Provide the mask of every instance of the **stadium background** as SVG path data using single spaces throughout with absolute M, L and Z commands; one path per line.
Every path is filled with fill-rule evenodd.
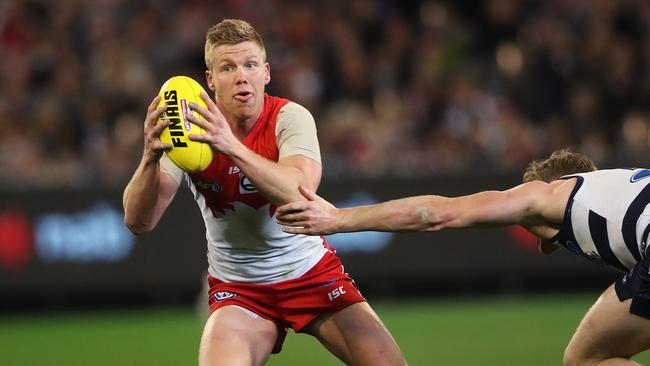
M 204 85 L 203 41 L 208 26 L 227 16 L 249 19 L 264 36 L 273 77 L 269 91 L 304 104 L 315 115 L 325 168 L 320 193 L 340 205 L 369 203 L 407 195 L 431 193 L 457 195 L 485 189 L 502 189 L 518 182 L 527 162 L 564 146 L 589 155 L 602 167 L 650 165 L 650 5 L 642 0 L 337 1 L 69 1 L 7 0 L 0 2 L 0 248 L 0 365 L 102 364 L 101 354 L 114 364 L 193 364 L 202 320 L 195 307 L 206 265 L 202 222 L 187 189 L 183 189 L 155 232 L 135 238 L 122 226 L 121 191 L 138 163 L 142 148 L 141 127 L 146 107 L 164 80 L 178 74 L 191 76 Z M 514 228 L 424 234 L 349 233 L 329 238 L 366 295 L 373 301 L 414 365 L 516 364 L 559 365 L 564 346 L 587 307 L 617 274 L 565 253 L 542 258 L 529 235 Z M 292 336 L 283 354 L 269 364 L 337 364 L 307 337 Z

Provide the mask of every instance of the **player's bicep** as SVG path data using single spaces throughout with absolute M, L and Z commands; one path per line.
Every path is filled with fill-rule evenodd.
M 322 170 L 320 152 L 315 122 L 310 112 L 303 107 L 295 103 L 289 103 L 282 108 L 278 116 L 276 123 L 276 137 L 278 146 L 279 156 L 278 163 L 282 165 L 294 167 L 300 171 L 302 178 L 300 183 L 314 190 L 318 187 L 321 178 Z
M 549 199 L 552 189 L 547 183 L 540 181 L 532 181 L 520 185 L 503 192 L 506 197 L 504 201 L 504 218 L 506 223 L 519 224 L 530 226 L 538 225 L 543 222 L 543 206 Z
M 314 119 L 310 112 L 303 107 L 295 103 L 289 103 L 282 108 L 277 118 L 275 131 L 279 153 L 279 160 L 294 155 L 301 155 L 312 159 L 320 163 L 321 159 L 316 127 Z
M 448 205 L 450 212 L 456 212 L 453 216 L 457 217 L 456 223 L 451 227 L 484 226 L 497 226 L 515 224 L 520 224 L 529 219 L 531 214 L 535 195 L 535 188 L 528 186 L 527 182 L 526 184 L 515 187 L 505 191 L 486 191 L 454 199 Z

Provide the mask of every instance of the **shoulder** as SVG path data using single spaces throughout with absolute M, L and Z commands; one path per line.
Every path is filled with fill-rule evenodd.
M 278 121 L 282 118 L 297 119 L 309 119 L 313 121 L 313 117 L 309 110 L 301 105 L 295 102 L 290 101 L 280 109 L 280 113 L 278 116 Z
M 552 193 L 556 182 L 547 183 L 542 181 L 532 181 L 523 183 L 505 191 L 503 193 L 507 195 L 522 196 L 526 196 L 532 198 L 539 195 L 546 195 Z
M 551 195 L 560 194 L 566 191 L 571 191 L 575 186 L 577 181 L 577 177 L 572 177 L 565 179 L 560 179 L 549 182 L 549 183 L 537 180 L 524 183 L 517 186 L 511 189 L 512 191 L 525 192 L 532 194 Z
M 563 223 L 566 208 L 578 180 L 577 178 L 569 178 L 556 180 L 549 183 L 539 181 L 535 181 L 522 184 L 520 187 L 526 190 L 530 203 L 531 215 L 540 217 L 545 225 L 554 226 Z
M 295 102 L 290 102 L 283 106 L 278 114 L 276 122 L 276 135 L 286 131 L 303 130 L 311 132 L 316 129 L 315 121 L 311 113 L 306 108 Z
M 548 183 L 549 188 L 552 194 L 557 195 L 566 195 L 567 199 L 576 186 L 579 180 L 578 176 L 571 176 L 573 177 L 568 177 L 564 179 L 559 179 Z

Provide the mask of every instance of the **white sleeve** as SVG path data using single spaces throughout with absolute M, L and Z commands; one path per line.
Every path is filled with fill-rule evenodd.
M 174 164 L 165 153 L 160 160 L 160 170 L 168 175 L 176 182 L 177 186 L 180 186 L 185 174 L 185 172 Z
M 314 118 L 308 110 L 295 102 L 290 102 L 281 108 L 277 118 L 275 133 L 278 144 L 279 154 L 279 159 L 294 155 L 302 155 L 321 163 L 320 151 L 319 146 Z

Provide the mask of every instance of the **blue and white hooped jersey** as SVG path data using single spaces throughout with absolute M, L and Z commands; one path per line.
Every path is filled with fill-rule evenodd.
M 582 255 L 595 262 L 605 264 L 623 271 L 629 270 L 639 261 L 645 258 L 650 226 L 650 169 L 610 169 L 566 176 L 561 179 L 577 178 L 578 180 L 567 204 L 564 221 L 561 229 L 551 241 L 559 244 L 577 254 Z

